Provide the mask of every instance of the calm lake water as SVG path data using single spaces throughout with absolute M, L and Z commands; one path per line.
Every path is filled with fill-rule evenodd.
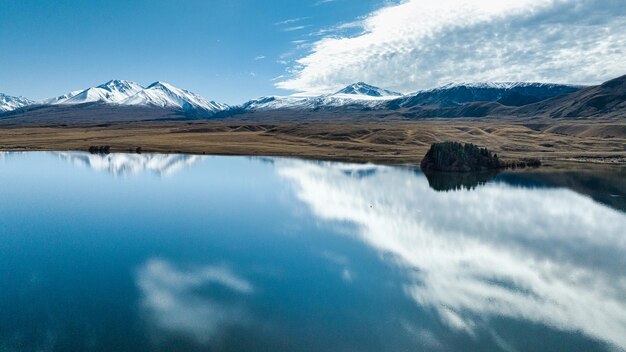
M 131 154 L 92 155 L 81 153 L 0 153 L 0 351 L 622 351 L 626 349 L 626 203 L 623 173 L 508 173 L 461 181 L 401 168 L 281 159 Z

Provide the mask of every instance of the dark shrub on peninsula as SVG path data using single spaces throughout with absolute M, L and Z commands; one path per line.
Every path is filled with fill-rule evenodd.
M 430 149 L 421 161 L 421 169 L 426 170 L 456 172 L 462 172 L 479 171 L 501 169 L 506 166 L 497 156 L 489 151 L 485 148 L 481 148 L 470 143 L 465 144 L 456 142 L 442 142 L 432 144 Z

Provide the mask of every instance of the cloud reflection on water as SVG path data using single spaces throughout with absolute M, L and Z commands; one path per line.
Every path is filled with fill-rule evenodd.
M 436 309 L 442 321 L 452 328 L 472 334 L 479 329 L 488 327 L 490 318 L 504 317 L 546 325 L 563 331 L 575 331 L 626 349 L 626 250 L 626 215 L 566 189 L 538 189 L 515 187 L 502 183 L 490 183 L 473 191 L 437 192 L 431 190 L 425 177 L 407 170 L 371 166 L 365 175 L 362 166 L 358 166 L 359 173 L 347 172 L 347 165 L 289 160 L 283 160 L 277 164 L 278 174 L 293 184 L 298 198 L 310 207 L 314 215 L 324 220 L 350 222 L 357 225 L 355 236 L 382 253 L 391 254 L 395 263 L 407 270 L 406 293 L 419 305 Z
M 216 266 L 206 266 L 185 270 L 177 268 L 165 260 L 151 259 L 140 268 L 137 275 L 137 283 L 142 295 L 142 305 L 149 317 L 149 322 L 162 331 L 185 334 L 195 339 L 198 343 L 207 344 L 219 336 L 220 330 L 230 326 L 247 324 L 249 318 L 247 312 L 235 302 L 223 300 L 214 292 L 224 290 L 232 297 L 251 295 L 254 290 L 252 285 L 246 280 L 233 273 L 227 268 Z

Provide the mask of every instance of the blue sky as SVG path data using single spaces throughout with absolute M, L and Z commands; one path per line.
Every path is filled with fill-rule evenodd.
M 81 0 L 0 0 L 0 92 L 40 99 L 99 84 L 115 78 L 131 80 L 144 85 L 160 80 L 198 93 L 208 98 L 229 103 L 239 103 L 247 99 L 263 95 L 290 93 L 275 88 L 273 79 L 285 74 L 290 62 L 303 50 L 299 41 L 309 42 L 318 38 L 313 33 L 330 25 L 364 15 L 380 6 L 383 2 L 376 0 L 341 0 L 321 2 L 317 0 L 274 0 L 270 1 L 240 0 L 219 1 L 185 0 L 176 1 L 134 0 L 85 1 Z M 298 22 L 287 20 L 301 18 Z
M 213 100 L 233 104 L 264 95 L 301 93 L 317 94 L 335 91 L 348 84 L 360 81 L 405 93 L 460 81 L 531 81 L 578 84 L 594 84 L 626 74 L 626 7 L 623 0 L 300 0 L 257 1 L 249 0 L 210 1 L 192 0 L 107 0 L 0 0 L 0 93 L 41 99 L 92 86 L 114 79 L 132 80 L 144 85 L 160 80 L 193 91 Z

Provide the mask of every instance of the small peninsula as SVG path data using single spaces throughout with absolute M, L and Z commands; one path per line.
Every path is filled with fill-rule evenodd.
M 433 143 L 425 156 L 422 160 L 420 165 L 423 170 L 454 172 L 460 172 L 481 171 L 503 169 L 507 165 L 499 159 L 497 155 L 491 152 L 485 148 L 481 148 L 471 143 L 448 142 Z

